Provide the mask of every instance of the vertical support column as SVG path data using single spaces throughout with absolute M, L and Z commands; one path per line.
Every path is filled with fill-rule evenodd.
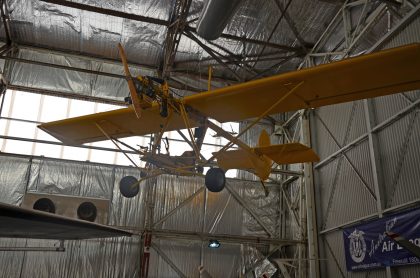
M 320 277 L 319 259 L 318 242 L 318 236 L 316 216 L 315 197 L 312 163 L 304 163 L 304 169 L 303 184 L 305 192 L 306 210 L 306 217 L 308 246 L 309 274 L 307 277 L 316 278 Z M 310 128 L 309 118 L 307 112 L 302 113 L 301 120 L 301 126 L 302 140 L 305 145 L 311 146 Z
M 300 180 L 299 187 L 300 185 L 299 192 L 299 214 L 300 234 L 300 238 L 298 239 L 305 241 L 307 238 L 307 233 L 306 229 L 307 223 L 305 199 L 304 183 L 304 179 L 303 177 L 298 180 Z M 307 250 L 307 244 L 301 243 L 298 247 L 298 278 L 304 278 L 308 277 L 307 272 L 307 262 L 306 258 Z
M 203 234 L 206 232 L 205 229 L 206 223 L 207 205 L 208 191 L 206 187 L 204 190 L 204 196 L 203 211 L 202 228 L 201 230 Z M 200 266 L 203 267 L 204 265 L 204 249 L 207 244 L 208 243 L 203 241 L 201 244 L 200 255 Z M 200 277 L 202 277 L 203 276 L 201 272 L 200 273 Z
M 157 178 L 152 178 L 147 180 L 145 185 L 146 189 L 145 197 L 146 207 L 144 229 L 145 231 L 141 239 L 143 242 L 143 249 L 141 261 L 141 267 L 140 272 L 141 274 L 140 278 L 146 278 L 148 277 L 150 258 L 150 248 L 152 245 L 152 237 L 151 230 L 153 227 L 153 220 L 155 200 L 156 184 Z
M 378 140 L 376 134 L 372 133 L 372 127 L 375 126 L 374 113 L 373 114 L 374 109 L 372 104 L 372 100 L 367 100 L 363 100 L 364 106 L 366 124 L 368 135 L 368 140 L 370 156 L 370 160 L 372 169 L 374 188 L 376 199 L 376 204 L 377 210 L 379 217 L 382 217 L 384 208 L 386 204 L 384 188 L 383 183 L 383 178 L 380 171 L 381 167 L 380 163 L 378 145 Z
M 371 165 L 374 185 L 374 189 L 376 198 L 376 203 L 377 211 L 379 218 L 383 217 L 383 210 L 385 209 L 386 203 L 384 188 L 383 177 L 381 173 L 382 168 L 380 163 L 378 146 L 378 142 L 377 135 L 372 132 L 372 127 L 375 126 L 374 108 L 372 104 L 372 100 L 363 99 L 364 107 L 366 124 L 368 135 L 368 139 L 370 158 Z M 389 266 L 386 269 L 386 278 L 393 278 L 392 272 Z

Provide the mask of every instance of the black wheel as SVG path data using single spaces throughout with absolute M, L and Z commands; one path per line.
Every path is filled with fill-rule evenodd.
M 96 219 L 97 213 L 97 209 L 95 205 L 91 202 L 82 202 L 84 203 L 80 204 L 77 210 L 77 214 L 79 219 L 92 222 Z
M 225 186 L 226 179 L 225 177 L 225 173 L 222 169 L 218 168 L 212 168 L 207 171 L 207 172 L 205 176 L 205 185 L 209 191 L 214 192 L 220 192 Z
M 119 184 L 120 193 L 125 197 L 127 198 L 131 198 L 136 196 L 138 194 L 139 190 L 139 185 L 138 181 L 135 177 L 131 176 L 126 176 L 122 178 Z

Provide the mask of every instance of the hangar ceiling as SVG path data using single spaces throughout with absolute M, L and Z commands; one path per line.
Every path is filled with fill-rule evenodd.
M 117 44 L 123 43 L 134 72 L 168 78 L 172 87 L 180 94 L 189 94 L 206 90 L 208 65 L 214 66 L 213 87 L 219 87 L 297 69 L 310 60 L 319 63 L 340 59 L 344 56 L 362 53 L 370 45 L 385 34 L 391 26 L 406 15 L 416 4 L 417 0 L 403 1 L 344 1 L 276 0 L 265 1 L 263 6 L 260 1 L 246 0 L 242 1 L 238 10 L 219 39 L 206 42 L 195 33 L 195 26 L 204 2 L 196 0 L 174 1 L 116 1 L 15 0 L 3 2 L 3 18 L 0 36 L 5 43 L 12 42 L 2 48 L 2 58 L 9 70 L 3 70 L 11 75 L 6 77 L 11 87 L 45 93 L 104 100 L 118 103 L 128 94 L 118 57 Z

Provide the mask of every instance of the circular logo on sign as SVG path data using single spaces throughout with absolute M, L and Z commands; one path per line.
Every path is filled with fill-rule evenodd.
M 363 261 L 365 257 L 366 251 L 366 244 L 365 240 L 363 236 L 365 233 L 362 231 L 358 231 L 356 228 L 350 235 L 348 238 L 350 239 L 349 248 L 350 253 L 351 257 L 354 262 L 359 263 Z

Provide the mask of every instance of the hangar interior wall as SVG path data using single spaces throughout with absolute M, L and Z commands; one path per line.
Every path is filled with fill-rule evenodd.
M 342 232 L 341 228 L 369 219 L 377 218 L 380 214 L 402 210 L 407 207 L 419 205 L 420 191 L 419 183 L 420 173 L 418 166 L 420 162 L 420 120 L 419 115 L 420 91 L 412 91 L 389 96 L 325 107 L 312 111 L 311 118 L 312 142 L 321 158 L 320 162 L 314 165 L 315 184 L 317 195 L 317 209 L 320 251 L 320 261 L 322 277 L 419 277 L 420 266 L 401 266 L 388 270 L 382 269 L 373 271 L 347 272 L 346 267 Z M 382 48 L 390 48 L 420 41 L 420 19 L 418 15 L 413 21 L 384 44 Z M 377 188 L 375 188 L 375 174 L 378 181 Z
M 124 228 L 141 234 L 147 224 L 161 230 L 230 235 L 267 237 L 268 232 L 279 238 L 276 234 L 279 224 L 278 198 L 276 194 L 267 199 L 261 191 L 259 183 L 228 179 L 228 189 L 216 194 L 203 190 L 204 178 L 161 176 L 142 185 L 138 196 L 132 199 L 123 198 L 119 193 L 118 182 L 124 176 L 131 175 L 139 178 L 139 171 L 131 167 L 117 166 L 30 156 L 1 154 L 0 159 L 0 202 L 20 205 L 25 192 L 32 192 L 103 198 L 111 200 L 108 224 Z M 0 252 L 1 269 L 0 277 L 115 277 L 139 277 L 139 273 L 142 241 L 138 235 L 130 238 L 70 241 L 65 242 L 66 252 Z M 276 269 L 262 254 L 260 250 L 248 244 L 225 243 L 218 249 L 213 250 L 207 247 L 208 242 L 190 238 L 164 238 L 154 237 L 152 243 L 149 277 L 176 277 L 180 275 L 168 264 L 168 260 L 187 277 L 198 277 L 198 266 L 203 264 L 213 277 L 237 277 L 241 270 L 247 271 L 253 277 L 249 266 L 253 265 L 257 273 L 263 271 L 273 274 Z M 15 239 L 0 239 L 0 247 L 44 247 L 58 245 L 56 241 Z M 156 226 L 152 225 L 170 213 L 174 213 Z M 149 207 L 153 207 L 151 220 L 146 220 Z M 183 202 L 196 193 L 192 199 L 185 203 Z

